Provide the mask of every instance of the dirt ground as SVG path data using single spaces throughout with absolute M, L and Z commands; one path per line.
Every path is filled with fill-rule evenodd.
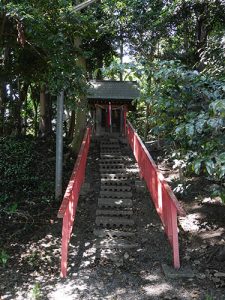
M 93 229 L 95 225 L 95 213 L 100 187 L 100 175 L 98 171 L 99 148 L 97 144 L 92 142 L 88 162 L 86 179 L 91 185 L 91 190 L 80 198 L 70 248 L 68 277 L 64 279 L 59 278 L 61 226 L 61 221 L 56 218 L 58 205 L 44 210 L 42 206 L 43 214 L 40 220 L 34 219 L 35 226 L 29 233 L 29 227 L 18 236 L 12 239 L 8 247 L 9 258 L 6 265 L 0 267 L 0 299 L 50 299 L 55 300 L 90 299 L 131 299 L 203 299 L 207 300 L 216 299 L 220 300 L 225 299 L 225 263 L 218 254 L 225 243 L 225 206 L 215 199 L 209 199 L 210 187 L 206 179 L 192 178 L 185 182 L 189 184 L 188 193 L 177 195 L 187 213 L 187 217 L 179 219 L 179 233 L 182 269 L 191 271 L 191 275 L 186 278 L 166 276 L 163 270 L 163 265 L 172 266 L 172 253 L 162 226 L 151 202 L 149 193 L 145 188 L 136 189 L 134 184 L 138 177 L 138 170 L 130 152 L 124 146 L 124 155 L 127 162 L 127 167 L 132 173 L 133 208 L 136 230 L 136 241 L 139 245 L 136 250 L 127 250 L 123 253 L 122 259 L 112 261 L 104 257 L 96 247 L 96 238 L 93 234 Z M 173 187 L 176 183 L 170 179 L 176 175 L 176 171 L 170 169 L 169 164 L 162 158 L 158 163 L 159 167 Z M 156 160 L 159 154 L 153 153 Z

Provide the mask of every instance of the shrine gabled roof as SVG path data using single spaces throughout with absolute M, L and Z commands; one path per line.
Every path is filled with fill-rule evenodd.
M 108 81 L 104 80 L 106 81 L 91 81 L 90 83 L 90 87 L 88 91 L 88 97 L 87 95 L 88 100 L 132 100 L 137 98 L 140 94 L 138 88 L 137 82 L 133 81 Z

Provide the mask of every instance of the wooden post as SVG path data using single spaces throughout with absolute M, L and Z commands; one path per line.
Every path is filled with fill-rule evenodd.
M 126 137 L 126 133 L 127 119 L 127 108 L 128 107 L 124 106 L 124 112 L 123 110 L 124 116 L 124 134 Z
M 173 204 L 171 202 L 171 218 L 172 240 L 173 258 L 173 262 L 175 270 L 180 268 L 180 264 L 179 247 L 178 235 L 177 220 L 177 211 Z
M 123 105 L 120 109 L 120 133 L 123 137 L 123 127 L 124 129 L 123 122 L 123 107 L 124 107 Z
M 108 124 L 110 133 L 112 133 L 112 107 L 111 102 L 109 102 L 108 109 Z
M 68 253 L 69 239 L 69 222 L 68 209 L 66 209 L 65 215 L 63 219 L 62 232 L 62 238 L 61 255 L 61 271 L 60 275 L 63 279 L 64 278 L 67 276 Z
M 98 105 L 96 108 L 96 120 L 95 118 L 96 124 L 96 136 L 100 135 L 101 131 L 100 129 L 101 127 L 101 109 Z

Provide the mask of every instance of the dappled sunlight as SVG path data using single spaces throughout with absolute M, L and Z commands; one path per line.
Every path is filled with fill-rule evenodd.
M 172 288 L 169 284 L 165 283 L 161 283 L 159 284 L 145 285 L 143 288 L 143 289 L 146 293 L 146 295 L 154 297 L 162 296 L 163 295 L 172 289 Z
M 207 240 L 215 238 L 224 237 L 225 231 L 225 229 L 223 228 L 219 228 L 219 229 L 207 232 L 200 232 L 198 236 L 202 239 L 205 240 Z
M 202 213 L 198 212 L 200 213 L 195 212 L 197 213 L 193 213 L 186 215 L 188 216 L 183 217 L 179 217 L 179 220 L 181 225 L 184 230 L 188 232 L 195 233 L 199 231 L 200 220 L 203 218 Z
M 94 263 L 96 259 L 96 252 L 97 250 L 95 246 L 92 247 L 88 248 L 86 248 L 86 249 L 84 253 L 83 254 L 83 259 L 80 265 L 80 268 L 84 268 L 83 269 L 88 267 L 94 264 Z M 87 245 L 85 246 L 87 247 Z
M 76 290 L 83 291 L 86 289 L 87 289 L 87 284 L 81 283 L 80 282 L 79 287 L 76 287 L 76 285 L 74 285 L 74 281 L 72 280 L 68 280 L 64 283 L 60 283 L 55 286 L 54 291 L 50 292 L 48 295 L 48 299 L 51 300 L 69 300 L 76 299 L 76 298 L 78 295 L 78 293 L 76 293 Z
M 31 242 L 24 247 L 19 266 L 28 265 L 30 269 L 25 273 L 25 277 L 22 284 L 14 288 L 14 291 L 10 294 L 5 293 L 5 299 L 17 299 L 21 300 L 28 299 L 40 285 L 40 292 L 44 299 L 56 300 L 63 299 L 67 300 L 84 299 L 88 300 L 113 299 L 162 299 L 166 296 L 175 296 L 179 299 L 189 300 L 187 291 L 192 290 L 191 284 L 186 286 L 186 294 L 183 293 L 182 285 L 177 288 L 177 281 L 173 281 L 167 280 L 161 268 L 161 263 L 166 263 L 171 264 L 171 260 L 169 257 L 171 252 L 167 241 L 163 233 L 163 227 L 149 199 L 149 193 L 136 191 L 134 194 L 135 212 L 137 227 L 137 232 L 138 246 L 135 250 L 123 252 L 119 258 L 112 249 L 99 249 L 99 242 L 93 234 L 93 226 L 95 217 L 93 204 L 96 199 L 96 195 L 87 194 L 86 196 L 79 199 L 77 216 L 75 222 L 74 232 L 72 234 L 69 248 L 68 277 L 65 281 L 59 278 L 59 270 L 61 238 L 60 239 L 61 231 L 60 224 L 54 224 L 58 226 L 57 234 L 44 233 L 39 239 Z M 114 239 L 102 239 L 104 246 L 109 246 Z M 203 216 L 199 215 L 195 215 L 196 219 Z M 117 199 L 119 205 L 122 199 Z M 128 164 L 127 170 L 132 169 Z M 21 274 L 19 267 L 17 274 Z M 136 166 L 132 163 L 132 167 Z M 107 181 L 111 179 L 104 179 Z
M 145 271 L 143 275 L 143 272 L 141 272 L 140 275 L 142 279 L 143 279 L 147 282 L 158 282 L 156 281 L 160 280 L 160 276 L 156 274 L 151 274 L 147 273 L 146 275 Z

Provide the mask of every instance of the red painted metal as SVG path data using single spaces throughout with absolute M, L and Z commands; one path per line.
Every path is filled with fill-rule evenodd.
M 108 128 L 111 128 L 112 124 L 112 109 L 111 102 L 109 102 L 108 107 Z
M 123 106 L 123 112 L 124 126 L 124 135 L 126 135 L 126 131 L 127 117 L 127 107 L 125 106 Z
M 141 140 L 137 133 L 132 126 L 130 122 L 127 122 L 127 135 L 128 141 L 133 151 L 136 160 L 139 166 L 140 170 L 140 176 L 144 179 L 149 190 L 156 209 L 164 227 L 165 232 L 167 235 L 173 251 L 173 262 L 176 269 L 180 269 L 179 247 L 178 236 L 177 219 L 177 215 L 185 216 L 185 212 L 180 205 L 176 197 L 166 181 L 162 173 L 158 170 L 156 165 L 149 153 L 147 149 Z
M 88 127 L 85 134 L 72 174 L 67 188 L 63 199 L 62 203 L 58 212 L 58 218 L 63 218 L 62 231 L 62 237 L 61 260 L 61 277 L 67 277 L 67 269 L 68 251 L 69 243 L 73 227 L 80 191 L 85 178 L 85 173 L 87 157 L 89 149 L 90 143 L 91 128 Z

